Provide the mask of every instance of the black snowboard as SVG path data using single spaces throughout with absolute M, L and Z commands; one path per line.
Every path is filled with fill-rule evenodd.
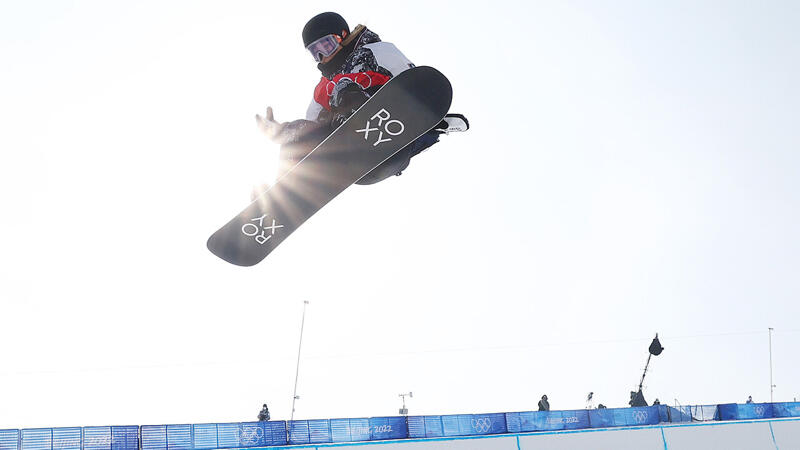
M 407 70 L 394 77 L 344 123 L 282 177 L 268 190 L 209 238 L 207 246 L 212 253 L 234 265 L 251 266 L 261 261 L 287 237 L 310 217 L 340 193 L 404 147 L 438 124 L 449 110 L 452 97 L 452 89 L 448 79 L 435 69 L 423 66 Z

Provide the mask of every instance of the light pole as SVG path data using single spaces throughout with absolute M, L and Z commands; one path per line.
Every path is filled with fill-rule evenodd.
M 303 333 L 304 327 L 304 322 L 306 307 L 309 303 L 308 301 L 304 301 L 303 313 L 301 323 L 300 338 L 298 350 L 295 381 L 292 406 L 291 419 L 292 422 L 295 410 L 295 403 L 298 398 L 297 391 L 297 386 L 299 374 L 300 357 L 301 353 Z
M 773 393 L 775 385 L 773 383 L 773 374 L 772 351 L 772 333 L 774 329 L 771 327 L 768 328 L 769 336 L 769 352 L 770 374 L 770 402 L 773 403 Z
M 408 409 L 406 408 L 405 399 L 407 395 L 409 398 L 413 398 L 413 394 L 412 392 L 408 392 L 408 393 L 399 394 L 399 395 L 402 399 L 402 407 L 399 411 L 400 415 L 407 416 L 408 414 Z

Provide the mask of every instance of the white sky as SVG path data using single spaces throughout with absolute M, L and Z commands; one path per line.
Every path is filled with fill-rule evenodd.
M 692 404 L 769 399 L 768 327 L 774 327 L 775 400 L 800 397 L 798 298 L 800 291 L 800 126 L 800 4 L 791 1 L 405 2 L 387 4 L 310 2 L 7 1 L 0 8 L 0 428 L 81 425 L 222 422 L 254 419 L 262 402 L 268 402 L 276 420 L 289 418 L 303 299 L 308 301 L 296 418 L 356 417 L 397 414 L 400 393 L 412 390 L 411 414 L 531 410 L 544 392 L 555 409 L 581 408 L 589 390 L 606 406 L 624 406 L 641 373 L 650 337 L 658 331 L 667 350 L 653 362 L 645 397 Z M 302 117 L 319 75 L 299 36 L 306 19 L 333 7 L 354 26 L 363 22 L 418 64 L 435 66 L 449 77 L 454 87 L 453 111 L 467 114 L 474 129 L 449 137 L 413 162 L 402 177 L 348 190 L 309 221 L 262 264 L 249 269 L 228 265 L 205 250 L 206 238 L 248 203 L 251 186 L 273 178 L 278 150 L 257 133 L 252 116 L 272 104 L 280 121 Z

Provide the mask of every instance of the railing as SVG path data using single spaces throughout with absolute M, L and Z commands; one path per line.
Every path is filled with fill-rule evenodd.
M 0 450 L 203 450 L 386 440 L 414 438 L 448 437 L 647 425 L 701 421 L 715 421 L 800 417 L 800 402 L 787 403 L 727 404 L 670 407 L 666 405 L 635 408 L 621 408 L 541 412 L 537 411 L 482 414 L 357 418 L 258 422 L 61 428 L 24 429 L 0 430 Z
M 0 430 L 0 450 L 50 450 L 54 449 L 73 450 L 136 450 L 140 448 L 139 432 L 140 434 L 140 426 L 102 426 L 97 427 L 44 428 L 36 429 L 10 430 Z

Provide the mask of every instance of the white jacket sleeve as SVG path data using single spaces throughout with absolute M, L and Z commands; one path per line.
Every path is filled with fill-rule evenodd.
M 387 69 L 393 77 L 414 66 L 394 44 L 387 42 L 374 42 L 363 46 L 371 51 L 378 65 Z
M 306 115 L 306 120 L 313 121 L 319 121 L 324 110 L 324 107 L 315 100 L 312 100 L 307 110 Z

